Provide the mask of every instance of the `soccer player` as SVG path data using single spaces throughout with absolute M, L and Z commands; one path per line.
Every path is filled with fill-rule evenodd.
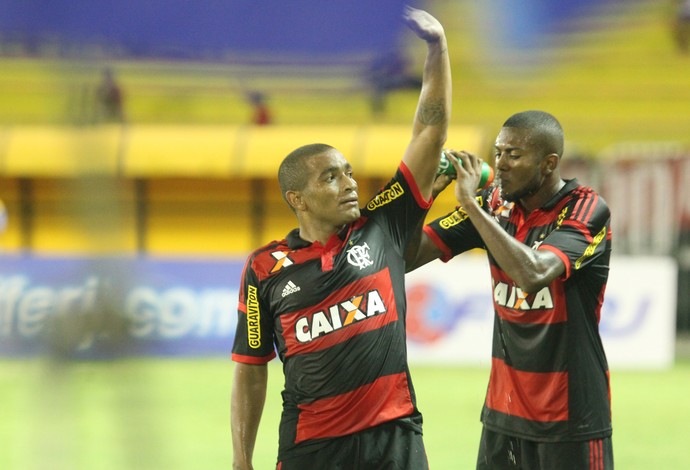
M 359 470 L 391 468 L 416 470 L 428 468 L 422 435 L 422 417 L 418 408 L 407 362 L 405 322 L 406 315 L 404 247 L 431 205 L 432 186 L 446 137 L 451 108 L 451 79 L 445 34 L 440 22 L 424 11 L 406 7 L 404 18 L 407 24 L 427 45 L 423 82 L 409 145 L 392 180 L 361 209 L 352 168 L 341 152 L 326 144 L 310 144 L 294 150 L 281 162 L 278 177 L 283 197 L 298 219 L 298 227 L 285 238 L 257 249 L 247 259 L 240 288 L 237 329 L 232 358 L 236 361 L 231 403 L 231 423 L 235 469 L 250 469 L 257 431 L 265 400 L 267 380 L 267 363 L 277 354 L 282 362 L 285 379 L 280 427 L 277 468 L 282 470 L 355 469 Z
M 608 274 L 611 249 L 610 212 L 604 200 L 592 189 L 572 180 L 561 180 L 559 167 L 564 145 L 563 129 L 555 117 L 542 111 L 526 111 L 514 115 L 505 122 L 495 141 L 496 186 L 476 193 L 481 170 L 481 160 L 466 152 L 450 152 L 457 174 L 455 195 L 460 205 L 456 210 L 424 227 L 415 261 L 408 266 L 410 270 L 438 257 L 446 261 L 458 254 L 474 248 L 485 248 L 489 259 L 495 312 L 491 369 L 487 393 L 481 416 L 483 427 L 476 469 L 580 470 L 585 469 L 607 470 L 613 468 L 609 373 L 598 327 Z

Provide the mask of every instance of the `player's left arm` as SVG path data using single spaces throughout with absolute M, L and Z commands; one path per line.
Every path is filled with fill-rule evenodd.
M 550 283 L 565 272 L 566 266 L 561 258 L 556 253 L 546 250 L 534 250 L 530 247 L 525 245 L 506 232 L 490 214 L 483 210 L 475 196 L 477 186 L 481 173 L 481 159 L 464 151 L 457 154 L 460 160 L 454 155 L 450 159 L 455 168 L 458 175 L 455 191 L 456 197 L 467 214 L 484 243 L 486 248 L 504 272 L 509 275 L 522 290 L 529 293 L 536 292 Z
M 406 7 L 404 18 L 408 27 L 427 43 L 427 54 L 424 67 L 422 85 L 414 120 L 412 137 L 403 157 L 403 161 L 412 175 L 422 198 L 429 200 L 432 194 L 432 188 L 440 160 L 441 152 L 447 137 L 447 131 L 451 112 L 452 88 L 450 66 L 444 29 L 438 20 L 428 13 L 424 11 Z

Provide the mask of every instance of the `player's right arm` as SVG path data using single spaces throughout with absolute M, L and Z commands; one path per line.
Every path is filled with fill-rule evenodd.
M 407 7 L 405 13 L 405 21 L 409 28 L 420 38 L 427 42 L 427 54 L 424 67 L 422 87 L 415 115 L 411 140 L 402 159 L 413 176 L 421 197 L 425 200 L 429 200 L 432 194 L 432 188 L 440 160 L 441 152 L 447 137 L 447 130 L 451 114 L 452 94 L 452 84 L 450 66 L 444 29 L 437 19 L 426 12 Z
M 431 240 L 426 232 L 420 228 L 416 233 L 414 238 L 408 246 L 405 254 L 406 264 L 406 273 L 418 268 L 437 258 L 441 258 L 443 254 L 442 250 L 434 243 Z
M 237 363 L 235 367 L 231 403 L 231 425 L 233 456 L 233 470 L 253 470 L 252 459 L 259 425 L 265 402 L 267 385 L 267 364 L 258 365 Z
M 411 271 L 435 259 L 439 258 L 443 255 L 443 251 L 434 244 L 424 230 L 424 219 L 420 219 L 419 223 L 409 241 L 405 251 L 406 273 Z M 434 199 L 453 181 L 454 177 L 444 174 L 440 174 L 436 176 L 432 190 L 432 195 Z
M 252 460 L 258 429 L 266 398 L 267 380 L 267 363 L 274 357 L 272 317 L 266 302 L 262 297 L 262 276 L 266 273 L 259 274 L 254 270 L 259 266 L 256 253 L 249 257 L 245 266 L 240 289 L 238 307 L 238 320 L 232 355 L 235 366 L 231 398 L 231 428 L 233 452 L 233 469 L 238 470 L 253 470 Z

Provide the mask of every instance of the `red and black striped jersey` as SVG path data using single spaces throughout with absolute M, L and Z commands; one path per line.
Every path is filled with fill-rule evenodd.
M 483 424 L 494 431 L 538 441 L 587 440 L 611 435 L 611 420 L 608 366 L 598 327 L 608 274 L 611 249 L 610 212 L 604 200 L 593 190 L 570 180 L 547 204 L 526 216 L 521 205 L 502 201 L 498 187 L 477 193 L 481 206 L 494 217 L 507 233 L 534 250 L 550 250 L 564 262 L 565 273 L 538 292 L 523 292 L 488 253 L 493 288 L 494 322 L 491 372 L 482 417 Z M 484 242 L 461 207 L 427 225 L 424 230 L 444 253 L 444 260 L 473 248 L 485 248 Z
M 234 361 L 253 364 L 267 363 L 277 354 L 283 363 L 285 382 L 279 438 L 279 459 L 312 451 L 327 439 L 354 433 L 394 419 L 421 431 L 421 415 L 418 410 L 407 364 L 405 319 L 406 314 L 404 249 L 408 239 L 428 210 L 430 202 L 423 199 L 407 167 L 401 163 L 395 177 L 365 205 L 359 219 L 331 237 L 325 245 L 303 241 L 296 228 L 283 240 L 273 242 L 253 252 L 246 262 L 239 294 L 238 323 L 232 355 Z

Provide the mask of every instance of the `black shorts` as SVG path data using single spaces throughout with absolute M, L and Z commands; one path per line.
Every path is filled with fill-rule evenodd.
M 610 437 L 585 441 L 563 442 L 538 442 L 497 433 L 483 428 L 481 437 L 476 470 L 554 470 L 610 470 L 614 469 L 613 460 L 612 442 Z
M 392 421 L 354 434 L 333 439 L 316 451 L 308 454 L 279 461 L 276 470 L 428 470 L 428 463 L 421 433 Z

